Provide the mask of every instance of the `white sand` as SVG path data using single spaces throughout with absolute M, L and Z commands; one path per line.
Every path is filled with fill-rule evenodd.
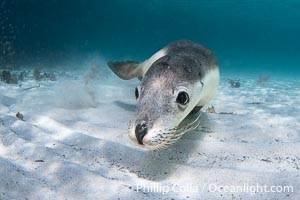
M 237 89 L 230 88 L 226 80 L 230 75 L 223 75 L 218 94 L 209 106 L 213 104 L 217 112 L 231 112 L 235 114 L 215 114 L 203 113 L 201 126 L 197 130 L 187 134 L 173 146 L 158 152 L 147 151 L 134 146 L 127 138 L 127 122 L 133 117 L 135 107 L 134 88 L 138 81 L 123 81 L 113 76 L 90 82 L 86 86 L 82 77 L 74 72 L 67 78 L 61 75 L 57 82 L 41 82 L 39 88 L 22 91 L 26 87 L 37 85 L 36 81 L 24 81 L 22 87 L 0 83 L 0 199 L 147 199 L 292 199 L 300 199 L 300 80 L 291 80 L 272 77 L 270 81 L 261 86 L 257 85 L 255 76 L 242 79 L 242 86 Z M 268 192 L 226 191 L 226 187 L 243 186 L 250 188 L 257 185 L 261 186 L 266 185 L 270 191 L 270 186 L 293 186 L 293 192 Z M 25 121 L 18 120 L 15 116 L 17 112 L 23 113 Z M 214 191 L 218 185 L 220 191 Z

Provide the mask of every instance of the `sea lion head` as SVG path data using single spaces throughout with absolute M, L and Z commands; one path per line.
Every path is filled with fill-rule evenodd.
M 197 105 L 201 96 L 201 92 L 203 85 L 201 81 L 202 75 L 201 68 L 197 67 L 199 63 L 187 57 L 173 57 L 165 56 L 156 61 L 147 72 L 135 90 L 135 94 L 137 101 L 137 108 L 135 118 L 129 124 L 129 136 L 132 141 L 149 149 L 159 149 L 164 148 L 173 143 L 184 133 L 187 128 L 179 127 L 180 124 L 186 117 Z

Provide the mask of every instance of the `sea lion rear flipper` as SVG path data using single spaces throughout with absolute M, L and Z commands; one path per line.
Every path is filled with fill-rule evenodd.
M 139 63 L 135 61 L 127 61 L 115 62 L 109 61 L 107 64 L 114 73 L 122 79 L 127 80 L 131 79 L 135 77 L 140 78 L 142 77 L 141 71 L 139 65 Z

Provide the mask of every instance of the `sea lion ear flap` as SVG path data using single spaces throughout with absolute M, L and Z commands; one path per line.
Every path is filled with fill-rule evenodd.
M 110 60 L 107 64 L 114 73 L 122 79 L 127 80 L 137 77 L 140 78 L 140 76 L 139 63 L 135 61 L 114 62 L 111 61 Z

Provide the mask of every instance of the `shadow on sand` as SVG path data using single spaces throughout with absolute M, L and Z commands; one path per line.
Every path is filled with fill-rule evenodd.
M 167 148 L 162 150 L 152 151 L 144 151 L 115 143 L 110 143 L 104 146 L 103 152 L 107 160 L 114 163 L 118 162 L 119 165 L 131 170 L 131 171 L 141 178 L 158 181 L 168 178 L 171 174 L 175 172 L 179 165 L 188 165 L 189 155 L 195 152 L 194 150 L 205 135 L 205 130 L 201 128 L 201 124 L 204 124 L 208 129 L 210 125 L 206 113 L 202 113 L 200 119 L 200 126 L 196 129 L 192 131 L 187 133 L 180 139 L 174 144 Z M 114 152 L 118 152 L 117 154 Z
M 115 104 L 121 108 L 127 111 L 129 111 L 134 112 L 136 109 L 136 105 L 132 104 L 130 104 L 120 101 L 114 101 Z

